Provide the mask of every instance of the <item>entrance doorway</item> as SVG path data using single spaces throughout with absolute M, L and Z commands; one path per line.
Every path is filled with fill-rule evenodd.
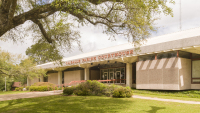
M 115 79 L 114 74 L 114 72 L 111 72 L 109 73 L 110 77 L 109 79 L 111 80 Z M 110 81 L 110 83 L 113 83 L 113 81 Z
M 125 84 L 125 67 L 121 67 L 117 68 L 113 68 L 105 69 L 101 69 L 100 73 L 101 71 L 101 80 L 111 80 L 115 79 L 117 81 L 102 82 L 105 83 L 116 83 Z

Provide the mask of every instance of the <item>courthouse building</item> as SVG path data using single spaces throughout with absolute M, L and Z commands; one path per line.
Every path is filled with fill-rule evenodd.
M 73 81 L 88 80 L 106 80 L 102 83 L 113 84 L 117 84 L 125 86 L 129 86 L 138 89 L 170 90 L 179 90 L 196 89 L 200 89 L 200 28 L 192 29 L 151 38 L 148 38 L 146 42 L 140 47 L 140 51 L 136 52 L 134 46 L 129 43 L 85 53 L 78 55 L 62 59 L 64 63 L 62 67 L 52 62 L 51 62 L 36 66 L 47 70 L 48 77 L 42 77 L 33 79 L 28 79 L 27 82 L 28 85 L 32 85 L 36 82 L 50 82 L 56 84 L 68 84 Z

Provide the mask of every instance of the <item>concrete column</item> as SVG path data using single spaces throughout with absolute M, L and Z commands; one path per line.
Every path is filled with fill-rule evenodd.
M 89 68 L 84 68 L 84 80 L 89 80 Z
M 44 78 L 42 74 L 40 77 L 40 82 L 44 82 Z
M 126 63 L 126 86 L 132 87 L 132 64 L 130 63 Z
M 58 85 L 62 84 L 62 71 L 58 71 Z M 59 87 L 60 87 L 60 86 L 59 85 Z
M 30 80 L 27 76 L 27 86 L 30 86 Z

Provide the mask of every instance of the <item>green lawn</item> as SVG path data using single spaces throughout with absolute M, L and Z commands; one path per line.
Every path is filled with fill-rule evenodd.
M 22 93 L 31 92 L 29 91 L 8 91 L 4 92 L 0 91 L 0 95 L 11 94 L 15 94 Z
M 65 96 L 57 95 L 55 96 L 51 96 L 35 98 L 24 99 L 20 99 L 7 101 L 1 101 L 0 104 L 0 113 L 37 113 L 35 112 L 41 113 L 45 113 L 49 112 L 54 113 L 107 113 L 199 113 L 199 111 L 200 105 L 196 105 L 177 103 L 167 102 L 148 100 L 137 99 L 131 98 L 112 98 L 108 97 L 86 96 Z
M 133 89 L 133 91 L 134 93 L 132 94 L 137 95 L 151 97 L 156 97 L 160 98 L 173 99 L 185 100 L 194 101 L 200 101 L 200 92 L 199 90 L 195 90 L 181 91 L 162 91 L 146 90 L 141 90 Z

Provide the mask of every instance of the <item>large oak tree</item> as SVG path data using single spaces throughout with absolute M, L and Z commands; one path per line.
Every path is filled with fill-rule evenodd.
M 48 43 L 53 47 L 58 50 L 70 50 L 72 46 L 73 42 L 77 42 L 79 46 L 80 44 L 79 40 L 80 36 L 79 31 L 73 28 L 82 25 L 88 25 L 90 24 L 95 26 L 98 25 L 102 26 L 103 32 L 113 37 L 117 35 L 120 35 L 126 38 L 130 41 L 136 43 L 134 44 L 139 44 L 141 40 L 147 38 L 152 30 L 155 30 L 154 23 L 160 13 L 163 13 L 167 15 L 172 15 L 172 9 L 167 6 L 167 3 L 173 3 L 173 0 L 0 0 L 0 35 L 1 39 L 6 40 L 10 39 L 14 41 L 25 40 L 26 36 L 25 34 L 29 31 L 32 31 L 34 41 L 43 41 L 44 43 Z M 22 30 L 22 25 L 26 22 L 28 22 L 29 26 L 27 26 Z

